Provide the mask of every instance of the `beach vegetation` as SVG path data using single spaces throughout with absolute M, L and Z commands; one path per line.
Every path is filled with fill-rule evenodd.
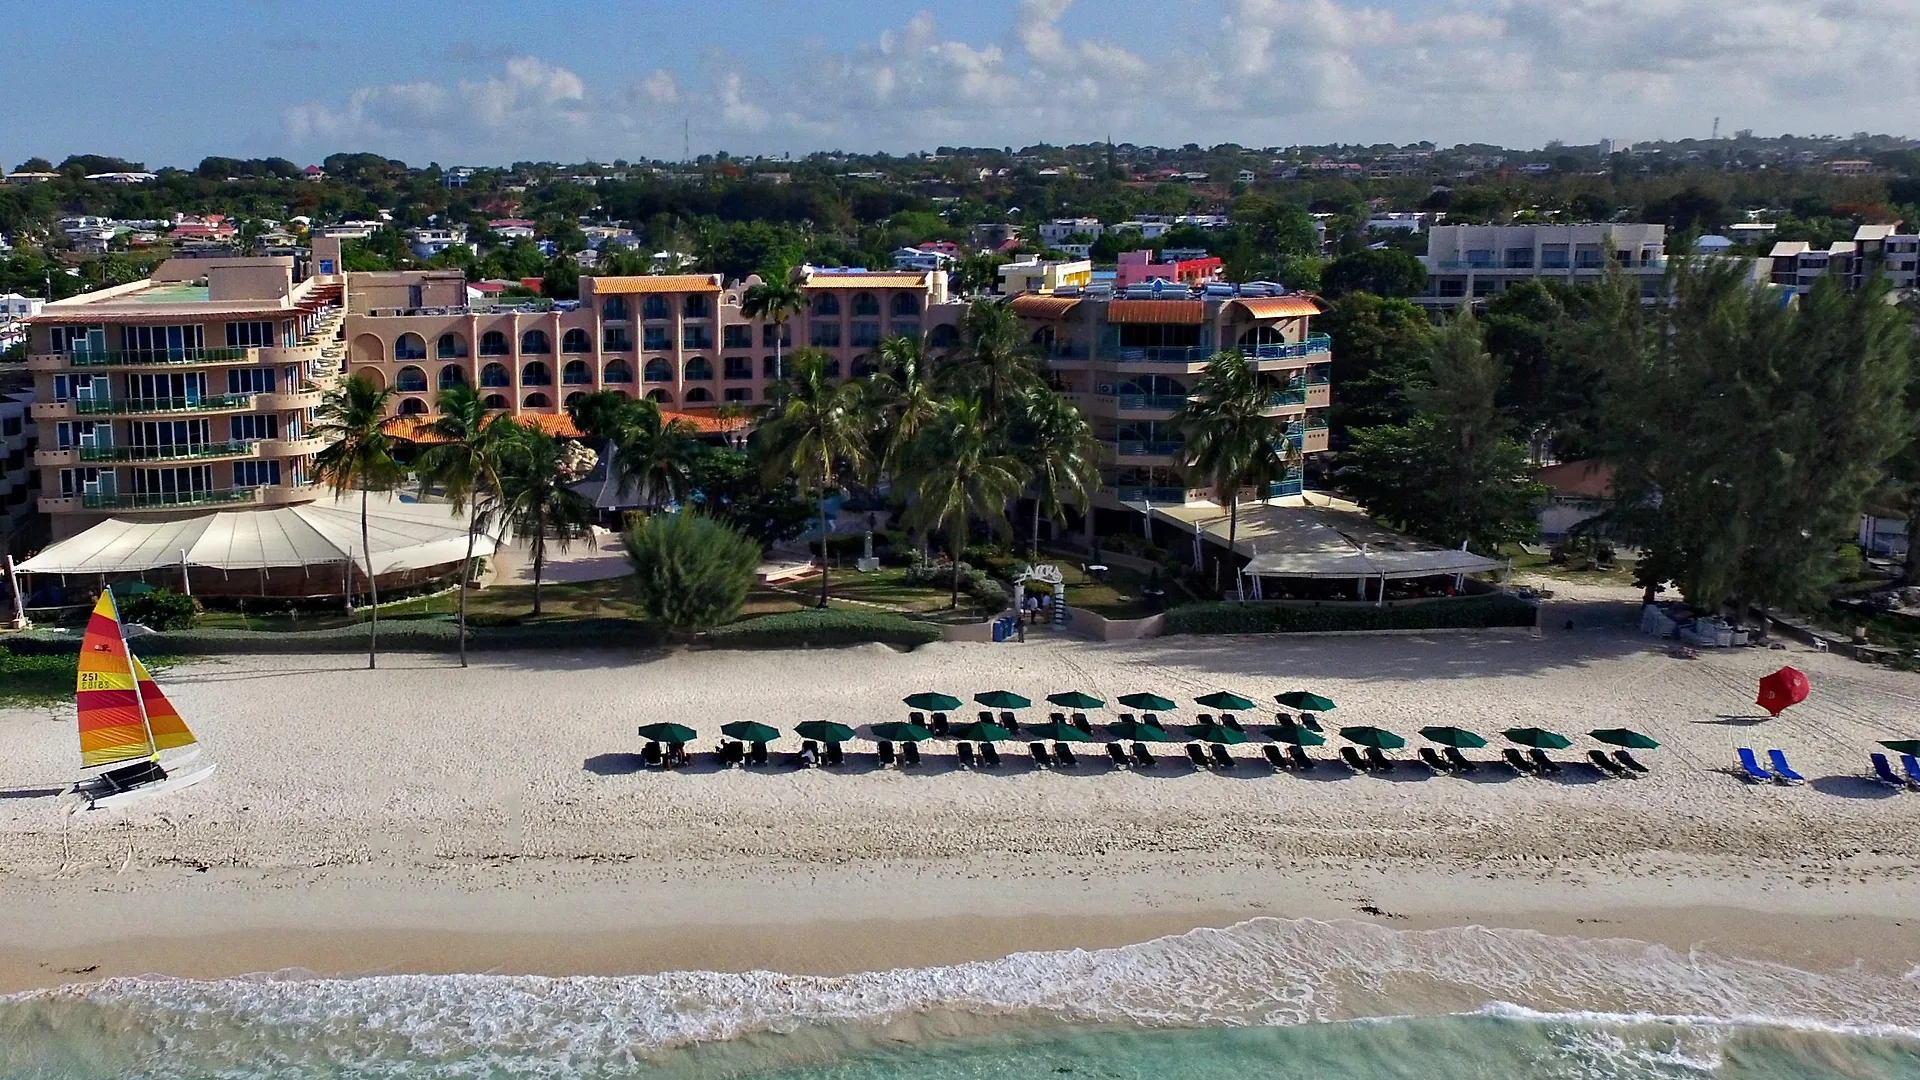
M 365 376 L 347 376 L 324 397 L 313 434 L 328 444 L 313 459 L 314 478 L 338 496 L 357 488 L 360 492 L 361 568 L 368 585 L 372 613 L 368 621 L 368 668 L 377 667 L 378 621 L 378 586 L 371 559 L 367 500 L 370 490 L 391 490 L 406 481 L 406 471 L 395 456 L 407 449 L 408 441 L 390 431 L 389 409 L 395 393 L 391 388 L 381 388 Z
M 867 436 L 869 420 L 863 388 L 856 382 L 841 382 L 830 372 L 828 356 L 816 350 L 803 349 L 795 353 L 793 377 L 780 390 L 782 399 L 771 418 L 758 432 L 764 448 L 763 479 L 773 485 L 790 478 L 804 489 L 811 489 L 820 507 L 820 534 L 823 539 L 832 533 L 826 498 L 830 491 L 838 490 L 840 479 L 861 476 L 871 463 Z M 819 607 L 826 608 L 829 596 L 829 569 L 822 559 Z
M 541 588 L 549 543 L 566 550 L 574 540 L 587 534 L 592 522 L 592 505 L 570 486 L 582 477 L 570 462 L 564 443 L 535 426 L 521 425 L 509 419 L 501 421 L 512 426 L 504 457 L 499 505 L 501 515 L 525 545 L 531 558 L 533 572 L 532 611 L 535 616 L 541 615 Z
M 690 495 L 687 501 L 706 515 L 754 539 L 764 551 L 775 544 L 794 539 L 804 533 L 819 510 L 813 499 L 803 494 L 790 476 L 771 480 L 764 477 L 757 442 L 744 451 L 723 447 L 696 445 L 690 461 Z
M 201 604 L 192 597 L 167 587 L 143 592 L 128 597 L 118 605 L 123 621 L 142 625 L 156 631 L 189 629 L 196 624 L 203 611 Z
M 1272 602 L 1205 602 L 1174 607 L 1165 613 L 1165 631 L 1170 634 L 1247 634 L 1305 632 L 1456 629 L 1534 626 L 1536 607 L 1511 595 L 1494 593 L 1395 606 L 1378 606 L 1366 603 L 1313 605 Z
M 5 646 L 0 646 L 0 707 L 22 707 L 49 704 L 65 699 L 74 693 L 78 647 L 76 642 L 71 652 L 16 652 Z
M 1040 523 L 1043 513 L 1057 525 L 1070 506 L 1084 513 L 1100 483 L 1101 446 L 1089 421 L 1077 406 L 1045 386 L 1030 389 L 1023 402 L 1015 432 L 1015 453 L 1031 477 L 1034 492 L 1029 557 L 1038 560 Z
M 1006 509 L 1023 491 L 1027 473 L 1020 459 L 1009 452 L 990 424 L 982 400 L 954 398 L 943 405 L 938 415 L 921 430 L 908 454 L 909 463 L 904 480 L 911 493 L 904 518 L 910 525 L 930 533 L 945 533 L 952 562 L 950 573 L 950 606 L 957 608 L 961 584 L 961 560 L 972 521 L 983 521 L 998 535 L 1012 535 Z
M 459 580 L 457 624 L 460 635 L 459 659 L 462 667 L 468 666 L 465 645 L 468 583 L 474 575 L 474 548 L 478 535 L 492 528 L 499 517 L 504 468 L 516 426 L 500 417 L 490 414 L 477 390 L 463 381 L 440 393 L 436 402 L 439 414 L 427 428 L 434 442 L 418 456 L 417 472 L 422 490 L 438 488 L 457 512 L 467 513 L 467 547 Z
M 1255 366 L 1236 350 L 1217 353 L 1208 363 L 1194 390 L 1176 414 L 1173 423 L 1182 433 L 1189 481 L 1200 480 L 1213 488 L 1217 500 L 1227 505 L 1229 513 L 1229 552 L 1237 551 L 1238 508 L 1242 493 L 1251 490 L 1263 501 L 1270 486 L 1300 464 L 1300 451 L 1267 413 L 1272 407 L 1273 388 L 1260 380 Z M 1244 575 L 1235 574 L 1237 598 L 1244 600 Z
M 609 434 L 613 457 L 612 465 L 623 489 L 637 490 L 643 506 L 653 510 L 686 496 L 693 489 L 695 461 L 700 449 L 693 426 L 683 419 L 666 420 L 655 402 L 645 399 L 622 402 L 622 407 L 614 414 Z
M 690 634 L 732 621 L 741 614 L 762 554 L 758 542 L 715 520 L 688 510 L 675 513 L 650 515 L 627 529 L 623 538 L 627 557 L 632 567 L 641 608 L 649 619 L 675 633 Z
M 807 609 L 749 619 L 714 628 L 703 637 L 709 645 L 731 648 L 784 647 L 819 645 L 843 645 L 876 642 L 908 648 L 942 639 L 943 633 L 939 626 L 891 613 L 830 609 Z
M 1044 384 L 1040 365 L 1012 308 L 988 298 L 971 302 L 961 320 L 961 345 L 941 368 L 940 387 L 947 395 L 978 400 L 980 424 L 1004 439 L 1005 425 L 1017 412 L 1021 401 Z

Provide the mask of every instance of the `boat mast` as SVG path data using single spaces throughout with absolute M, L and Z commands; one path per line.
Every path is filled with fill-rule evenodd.
M 122 640 L 123 652 L 127 659 L 128 673 L 134 684 L 134 690 L 149 748 L 149 760 L 158 762 L 157 744 L 152 733 L 151 725 L 130 647 L 126 641 L 124 625 L 117 607 L 117 599 L 113 598 L 110 589 L 108 590 L 109 602 L 113 605 L 116 630 Z

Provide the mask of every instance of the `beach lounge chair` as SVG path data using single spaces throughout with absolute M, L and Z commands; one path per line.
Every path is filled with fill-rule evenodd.
M 1321 725 L 1317 718 L 1312 714 L 1303 712 L 1300 716 L 1300 725 L 1308 729 L 1317 733 L 1323 730 Z
M 1443 755 L 1446 761 L 1457 771 L 1463 773 L 1472 773 L 1477 767 L 1477 763 L 1465 757 L 1456 747 L 1444 747 Z
M 893 743 L 887 740 L 881 740 L 877 742 L 876 752 L 877 762 L 882 767 L 893 767 L 896 762 L 895 751 Z
M 1886 754 L 1875 752 L 1870 755 L 1876 779 L 1884 785 L 1895 788 L 1903 788 L 1907 786 L 1900 776 L 1894 773 Z
M 842 744 L 838 742 L 826 742 L 825 747 L 825 753 L 826 765 L 838 766 L 844 764 L 844 754 Z
M 1393 760 L 1386 757 L 1378 747 L 1367 747 L 1364 753 L 1365 758 L 1370 768 L 1380 772 L 1391 772 L 1395 766 Z
M 1290 745 L 1287 752 L 1290 760 L 1297 769 L 1304 771 L 1310 771 L 1314 766 L 1314 760 L 1306 754 L 1303 748 L 1297 745 Z
M 936 712 L 931 714 L 931 728 L 937 734 L 945 735 L 951 730 L 951 720 L 945 712 Z
M 1519 749 L 1508 747 L 1503 752 L 1503 757 L 1507 764 L 1517 772 L 1523 775 L 1530 775 L 1535 771 L 1532 763 L 1520 753 Z
M 1083 713 L 1077 712 L 1072 715 L 1072 725 L 1077 729 L 1086 734 L 1092 734 L 1093 730 L 1092 725 L 1088 717 Z
M 1542 775 L 1550 775 L 1559 773 L 1561 769 L 1560 765 L 1554 761 L 1540 748 L 1532 748 L 1527 755 Z
M 751 754 L 751 764 L 758 766 L 764 766 L 768 764 L 769 758 L 768 746 L 763 740 L 752 743 Z
M 1001 759 L 994 744 L 990 742 L 982 742 L 979 749 L 982 761 L 988 768 L 998 768 L 1001 764 Z
M 1342 746 L 1340 753 L 1341 758 L 1354 772 L 1366 772 L 1369 766 L 1362 758 L 1356 748 L 1351 746 Z
M 1913 755 L 1902 755 L 1901 760 L 1903 769 L 1910 785 L 1920 789 L 1920 760 Z
M 1148 712 L 1142 715 L 1141 722 L 1149 726 L 1158 728 L 1163 726 L 1161 721 L 1157 714 Z
M 1778 749 L 1769 749 L 1768 755 L 1772 770 L 1778 779 L 1790 785 L 1804 783 L 1806 779 L 1790 766 L 1783 752 Z
M 1105 746 L 1106 752 L 1116 768 L 1122 769 L 1129 768 L 1130 762 L 1122 745 L 1117 743 L 1107 743 Z
M 1622 777 L 1631 775 L 1627 769 L 1616 762 L 1604 752 L 1596 749 L 1588 752 L 1589 761 L 1604 775 L 1618 776 Z
M 1053 753 L 1059 767 L 1070 768 L 1077 767 L 1077 759 L 1067 744 L 1056 740 L 1053 745 Z
M 1215 743 L 1210 745 L 1209 752 L 1215 767 L 1225 770 L 1231 770 L 1235 764 L 1235 760 L 1226 750 L 1224 745 Z
M 1640 763 L 1625 749 L 1615 750 L 1612 756 L 1615 761 L 1628 770 L 1630 774 L 1645 774 L 1650 771 L 1646 766 Z
M 901 748 L 903 759 L 903 767 L 918 767 L 921 763 L 921 757 L 917 742 L 907 741 L 902 743 Z
M 982 710 L 977 713 L 977 720 L 982 723 L 995 723 L 993 712 Z
M 1187 755 L 1192 764 L 1197 768 L 1204 769 L 1209 765 L 1206 754 L 1199 743 L 1188 743 L 1185 749 Z
M 1131 756 L 1137 768 L 1150 769 L 1155 765 L 1155 760 L 1145 743 L 1136 741 L 1131 745 Z
M 1272 767 L 1276 769 L 1286 769 L 1290 767 L 1290 763 L 1279 746 L 1269 743 L 1262 746 L 1263 755 Z
M 667 745 L 666 756 L 670 767 L 677 768 L 684 767 L 689 764 L 689 758 L 684 743 L 672 742 Z
M 1016 732 L 1019 730 L 1017 719 L 1014 713 L 1010 711 L 1003 711 L 999 713 L 999 723 L 1009 731 Z
M 1212 725 L 1216 722 L 1214 715 L 1210 713 L 1198 713 L 1195 718 L 1197 724 L 1203 726 Z
M 1119 713 L 1118 720 L 1123 723 L 1132 723 L 1137 722 L 1136 716 L 1131 713 Z
M 649 741 L 643 749 L 641 755 L 643 763 L 650 767 L 659 767 L 662 763 L 662 753 L 661 744 L 657 741 Z
M 1038 768 L 1051 768 L 1052 762 L 1044 744 L 1039 742 L 1029 744 L 1030 755 Z
M 1753 750 L 1746 747 L 1740 747 L 1737 752 L 1744 774 L 1744 778 L 1752 782 L 1770 782 L 1775 778 L 1761 766 Z
M 1054 723 L 1065 724 L 1070 723 L 1065 712 L 1054 711 L 1049 714 L 1049 720 Z
M 911 711 L 909 714 L 909 722 L 917 725 L 926 726 L 926 717 L 921 711 Z
M 1222 714 L 1220 718 L 1221 724 L 1231 730 L 1242 732 L 1245 730 L 1241 723 L 1234 714 Z
M 817 767 L 821 760 L 818 744 L 813 740 L 805 740 L 799 753 L 795 755 L 795 767 Z
M 971 742 L 961 741 L 956 744 L 956 753 L 960 768 L 974 768 L 976 762 L 974 749 Z
M 1449 766 L 1438 754 L 1433 747 L 1420 747 L 1419 758 L 1436 774 L 1450 772 Z

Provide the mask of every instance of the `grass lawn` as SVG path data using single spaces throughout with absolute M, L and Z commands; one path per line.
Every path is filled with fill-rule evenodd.
M 1501 555 L 1512 559 L 1512 570 L 1577 581 L 1634 586 L 1635 561 L 1617 556 L 1613 569 L 1574 569 L 1575 563 L 1555 564 L 1547 554 L 1531 554 L 1516 546 L 1502 548 Z M 1574 561 L 1584 565 L 1584 559 Z
M 70 699 L 75 691 L 77 658 L 73 656 L 47 655 L 15 655 L 0 647 L 0 707 L 22 707 L 42 705 Z

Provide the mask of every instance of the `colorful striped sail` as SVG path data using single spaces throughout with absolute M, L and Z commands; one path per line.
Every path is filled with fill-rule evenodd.
M 147 726 L 156 750 L 174 749 L 195 744 L 196 739 L 184 720 L 166 697 L 137 656 L 133 656 L 132 662 L 146 714 Z
M 192 745 L 196 739 L 142 664 L 128 650 L 111 590 L 102 593 L 87 625 L 77 666 L 77 709 L 83 767 L 97 767 L 154 756 L 159 750 Z

